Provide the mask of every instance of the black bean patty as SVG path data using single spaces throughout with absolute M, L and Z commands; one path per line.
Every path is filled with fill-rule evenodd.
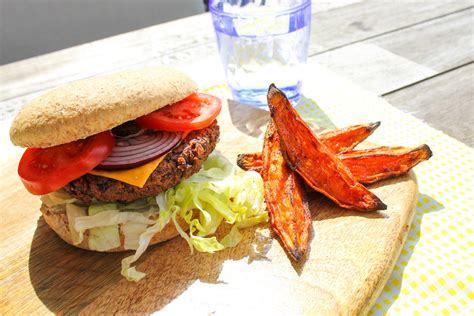
M 203 163 L 214 149 L 219 137 L 219 127 L 216 120 L 214 123 L 204 129 L 193 131 L 176 147 L 172 150 L 158 166 L 148 179 L 143 189 L 123 182 L 108 178 L 89 174 L 87 174 L 67 184 L 64 188 L 66 191 L 78 199 L 86 203 L 90 203 L 94 199 L 106 202 L 130 202 L 140 198 L 153 196 L 173 187 L 200 170 Z

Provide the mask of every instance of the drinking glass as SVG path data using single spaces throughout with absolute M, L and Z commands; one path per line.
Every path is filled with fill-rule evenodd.
M 295 102 L 299 100 L 302 78 L 307 58 L 310 34 L 311 12 L 311 0 L 209 0 L 209 7 L 212 17 L 220 55 L 226 75 L 228 85 L 235 100 L 252 105 L 266 107 L 266 95 L 269 85 L 273 83 L 286 94 L 290 101 Z

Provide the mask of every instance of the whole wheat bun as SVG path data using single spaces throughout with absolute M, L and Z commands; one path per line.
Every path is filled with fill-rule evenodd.
M 43 203 L 40 209 L 43 215 L 45 221 L 57 235 L 67 243 L 73 246 L 88 250 L 96 251 L 89 248 L 88 243 L 89 236 L 88 231 L 85 232 L 83 241 L 79 245 L 74 245 L 72 241 L 69 225 L 64 205 L 51 206 L 51 207 Z M 152 238 L 149 245 L 156 244 L 171 239 L 179 234 L 176 229 L 174 224 L 170 221 L 161 232 L 155 234 Z M 121 246 L 119 247 L 107 250 L 106 252 L 117 252 L 130 251 L 130 249 L 124 249 L 124 236 L 120 228 L 120 234 Z M 181 227 L 186 227 L 186 222 L 178 216 L 177 221 Z
M 197 90 L 197 84 L 186 75 L 178 70 L 166 67 L 155 67 L 117 73 L 95 77 L 63 85 L 48 92 L 31 101 L 18 113 L 10 129 L 10 137 L 13 144 L 24 147 L 36 147 L 45 148 L 70 142 L 90 136 L 110 129 L 123 123 L 159 109 L 167 105 L 181 100 Z

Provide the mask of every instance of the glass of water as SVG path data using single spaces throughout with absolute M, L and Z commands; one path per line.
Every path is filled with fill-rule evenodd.
M 216 34 L 219 51 L 226 75 L 228 85 L 235 100 L 252 105 L 266 107 L 266 95 L 269 85 L 273 83 L 286 94 L 290 101 L 295 102 L 299 100 L 302 78 L 307 58 L 310 34 L 311 12 L 311 0 L 210 0 L 209 5 Z

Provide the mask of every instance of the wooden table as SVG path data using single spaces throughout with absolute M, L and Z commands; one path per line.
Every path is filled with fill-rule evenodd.
M 472 106 L 474 95 L 474 32 L 473 28 L 474 6 L 472 1 L 416 3 L 358 2 L 351 0 L 345 0 L 334 3 L 316 3 L 313 9 L 313 24 L 309 63 L 317 63 L 380 96 L 395 106 L 414 115 L 455 138 L 469 145 L 474 146 L 473 128 L 474 118 Z M 216 44 L 209 14 L 204 14 L 121 35 L 11 64 L 0 67 L 0 133 L 0 149 L 9 142 L 6 132 L 9 122 L 25 102 L 46 90 L 63 83 L 98 74 L 141 65 L 171 64 L 186 68 L 192 63 L 194 75 L 204 72 L 210 63 L 219 68 Z M 0 163 L 7 156 L 18 155 L 20 148 L 10 150 L 12 146 L 8 146 L 9 150 L 1 150 Z M 223 79 L 204 77 L 210 83 Z M 9 247 L 16 247 L 13 242 Z
M 474 87 L 474 6 L 472 1 L 390 2 L 378 2 L 345 0 L 334 2 L 314 2 L 313 7 L 312 32 L 309 62 L 319 63 L 384 98 L 397 107 L 412 114 L 451 136 L 469 145 L 474 146 Z M 5 65 L 0 67 L 0 120 L 12 118 L 25 102 L 43 91 L 59 84 L 102 73 L 143 64 L 164 64 L 183 65 L 189 63 L 197 63 L 206 58 L 217 57 L 216 43 L 209 14 L 203 14 L 119 35 L 41 56 Z

